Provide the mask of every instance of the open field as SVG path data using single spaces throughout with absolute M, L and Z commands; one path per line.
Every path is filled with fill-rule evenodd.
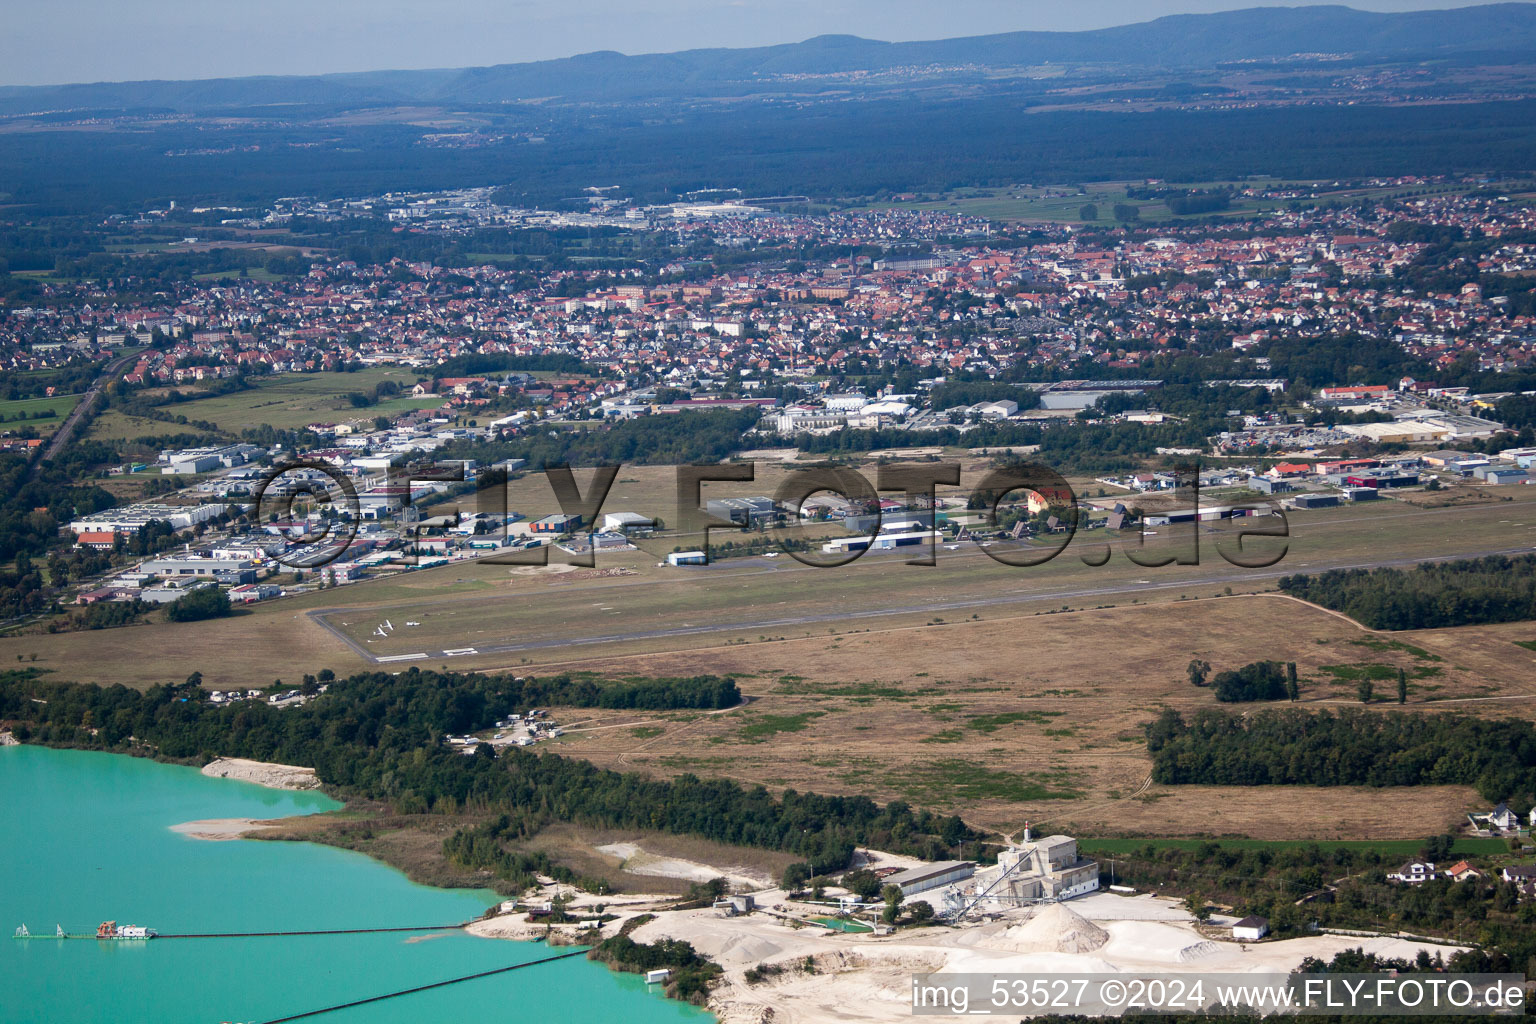
M 18 427 L 33 427 L 41 434 L 45 435 L 55 430 L 75 407 L 82 396 L 77 394 L 48 397 L 20 399 L 9 401 L 0 401 L 0 429 L 14 429 Z
M 638 829 L 604 829 L 559 822 L 543 827 L 536 836 L 513 844 L 516 849 L 544 853 L 583 877 L 606 879 L 616 892 L 681 895 L 694 882 L 725 874 L 754 889 L 770 886 L 797 857 L 780 851 L 721 843 L 703 838 Z M 418 883 L 454 888 L 501 888 L 486 872 L 463 870 L 445 859 L 441 842 L 457 830 L 480 823 L 483 819 L 471 813 L 455 815 L 390 815 L 379 806 L 359 804 L 338 811 L 291 817 L 263 823 L 253 839 L 314 841 L 359 851 L 397 867 Z M 230 822 L 230 831 L 249 832 Z M 217 826 L 199 830 L 217 835 Z
M 293 276 L 273 273 L 264 267 L 254 266 L 245 268 L 243 273 L 239 270 L 232 270 L 214 271 L 193 275 L 195 280 L 206 281 L 217 281 L 242 280 L 269 283 L 292 280 Z
M 85 433 L 86 439 L 129 441 L 142 437 L 151 437 L 182 433 L 199 434 L 204 433 L 191 425 L 182 425 L 131 415 L 113 407 L 101 411 L 95 416 Z
M 1358 707 L 1351 683 L 1339 681 L 1327 666 L 1370 664 L 1441 671 L 1413 680 L 1408 709 L 1528 714 L 1536 700 L 1530 677 L 1536 659 L 1509 639 L 1532 634 L 1530 624 L 1392 635 L 1402 646 L 1381 649 L 1375 636 L 1336 616 L 1285 597 L 1258 596 L 975 622 L 663 655 L 586 661 L 580 667 L 613 674 L 682 675 L 704 672 L 733 672 L 751 702 L 727 713 L 566 711 L 556 749 L 620 769 L 715 775 L 803 790 L 863 792 L 961 812 L 972 822 L 1012 833 L 1027 821 L 1051 830 L 1141 835 L 1243 835 L 1258 838 L 1416 838 L 1454 824 L 1476 800 L 1470 788 L 1442 787 L 1396 790 L 1150 786 L 1140 725 L 1167 707 L 1189 710 L 1216 705 L 1211 692 L 1188 685 L 1183 666 L 1196 656 L 1221 669 L 1265 657 L 1298 661 L 1305 707 Z
M 1409 858 L 1418 856 L 1423 844 L 1421 840 L 1341 841 L 1227 839 L 1218 841 L 1223 847 L 1242 850 L 1253 849 L 1283 850 L 1289 848 L 1316 846 L 1325 851 L 1339 849 L 1374 850 L 1386 855 L 1394 855 Z M 1081 850 L 1100 854 L 1136 852 L 1150 845 L 1158 849 L 1194 850 L 1203 845 L 1208 840 L 1198 839 L 1083 838 L 1079 844 Z M 1511 851 L 1505 839 L 1458 837 L 1451 848 L 1453 855 L 1464 857 L 1503 855 Z
M 1040 186 L 962 187 L 937 196 L 927 195 L 908 201 L 871 204 L 872 209 L 901 209 L 955 213 L 1005 222 L 1065 223 L 1110 229 L 1118 225 L 1112 209 L 1117 203 L 1136 207 L 1140 224 L 1176 223 L 1218 217 L 1253 216 L 1285 207 L 1287 200 L 1233 198 L 1230 208 L 1212 213 L 1175 215 L 1163 200 L 1129 199 L 1127 187 L 1143 186 L 1144 182 L 1110 182 L 1084 183 L 1081 194 L 1072 186 Z M 1362 187 L 1325 190 L 1315 199 L 1298 200 L 1306 207 L 1329 201 L 1347 202 L 1367 198 L 1384 200 L 1409 193 L 1407 188 Z M 1180 182 L 1178 188 L 1214 188 L 1230 186 L 1232 182 Z M 1469 186 L 1446 186 L 1431 188 L 1434 193 L 1452 194 L 1466 191 Z M 1080 214 L 1084 205 L 1097 207 L 1097 220 L 1085 221 Z
M 691 882 L 705 880 L 708 876 L 723 873 L 754 887 L 772 887 L 787 866 L 799 860 L 795 855 L 773 850 L 731 845 L 697 837 L 634 829 L 596 829 L 561 822 L 544 828 L 534 838 L 518 843 L 519 848 L 546 853 L 554 860 L 585 876 L 607 878 L 617 891 L 628 893 L 685 893 Z M 690 867 L 695 865 L 698 878 L 689 878 Z M 706 871 L 702 866 L 712 865 L 718 870 Z
M 421 408 L 433 408 L 442 404 L 442 399 L 392 398 L 364 408 L 353 407 L 346 397 L 349 392 L 371 393 L 379 382 L 392 380 L 408 392 L 420 375 L 406 368 L 387 367 L 360 370 L 354 373 L 287 374 L 254 379 L 252 389 L 163 406 L 162 411 L 217 424 L 222 431 L 234 435 L 247 428 L 265 424 L 281 429 L 296 429 L 318 421 L 366 419 Z M 185 429 L 174 424 L 117 415 L 99 418 L 90 435 L 104 440 L 128 438 L 145 434 L 173 433 Z M 181 386 L 183 392 L 194 390 L 191 386 Z

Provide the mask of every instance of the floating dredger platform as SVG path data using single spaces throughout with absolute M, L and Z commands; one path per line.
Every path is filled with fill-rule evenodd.
M 114 921 L 104 921 L 98 927 L 94 935 L 86 934 L 70 934 L 65 932 L 61 926 L 56 926 L 55 938 L 93 938 L 101 940 L 146 940 L 155 938 L 158 933 L 153 929 L 135 925 L 119 925 Z M 19 939 L 42 937 L 33 935 L 24 923 L 15 930 L 13 937 Z

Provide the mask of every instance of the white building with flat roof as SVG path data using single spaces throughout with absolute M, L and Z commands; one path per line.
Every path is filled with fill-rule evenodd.
M 152 521 L 165 521 L 175 530 L 187 529 L 215 518 L 224 512 L 227 506 L 221 503 L 186 506 L 155 503 L 142 503 L 124 507 L 104 510 L 71 522 L 68 528 L 78 534 L 92 532 L 116 532 L 132 534 Z

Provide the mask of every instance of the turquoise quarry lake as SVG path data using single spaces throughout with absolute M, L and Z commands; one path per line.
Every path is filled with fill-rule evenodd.
M 51 938 L 58 923 L 71 933 L 91 932 L 107 918 L 172 934 L 420 926 L 463 922 L 497 899 L 491 892 L 439 890 L 415 885 L 393 869 L 356 854 L 305 843 L 198 840 L 169 831 L 177 823 L 212 818 L 269 818 L 316 812 L 338 806 L 321 794 L 284 792 L 203 776 L 196 770 L 114 755 L 21 746 L 0 750 L 0 1021 L 47 1024 L 260 1022 L 551 955 L 545 945 L 481 939 L 458 932 L 100 942 Z M 711 1016 L 648 991 L 640 979 L 576 958 L 315 1017 L 317 1024 L 394 1024 L 503 1019 L 624 1024 L 707 1024 Z M 23 923 L 39 938 L 13 941 L 10 932 Z

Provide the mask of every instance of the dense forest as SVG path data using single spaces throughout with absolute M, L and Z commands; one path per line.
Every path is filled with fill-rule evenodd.
M 1474 785 L 1484 799 L 1529 807 L 1536 796 L 1536 726 L 1524 720 L 1488 720 L 1459 715 L 1381 714 L 1350 710 L 1337 713 L 1269 709 L 1242 716 L 1207 708 L 1189 718 L 1169 709 L 1145 727 L 1154 780 L 1162 784 L 1362 786 Z
M 573 180 L 613 182 L 640 201 L 668 200 L 682 190 L 731 185 L 750 195 L 856 196 L 903 190 L 940 191 L 965 185 L 1165 178 L 1171 181 L 1220 181 L 1259 173 L 1291 178 L 1513 171 L 1536 167 L 1536 142 L 1525 129 L 1533 119 L 1531 101 L 1405 106 L 1282 107 L 1224 111 L 1040 112 L 1027 99 L 1003 96 L 956 100 L 911 98 L 824 105 L 762 104 L 705 113 L 685 112 L 647 123 L 645 110 L 539 109 L 536 131 L 548 141 L 535 146 L 519 139 L 470 151 L 420 146 L 421 130 L 410 126 L 258 123 L 225 128 L 218 151 L 209 151 L 201 125 L 144 125 L 134 132 L 14 132 L 0 154 L 0 191 L 43 212 L 100 212 L 135 207 L 171 196 L 188 206 L 198 202 L 265 202 L 283 195 L 349 196 L 513 182 L 522 203 L 553 203 L 571 196 Z
M 1496 413 L 1498 419 L 1508 427 L 1514 430 L 1536 427 L 1536 395 L 1522 395 L 1510 395 L 1499 402 Z
M 1386 568 L 1329 570 L 1315 575 L 1301 574 L 1282 577 L 1277 585 L 1287 594 L 1345 613 L 1370 629 L 1405 630 L 1528 620 L 1536 617 L 1536 554 L 1512 557 L 1496 556 L 1439 563 L 1425 563 L 1408 570 Z
M 870 845 L 931 858 L 944 858 L 960 846 L 965 857 L 985 856 L 978 835 L 957 818 L 938 816 L 896 800 L 882 808 L 866 797 L 821 796 L 789 790 L 777 799 L 764 788 L 684 775 L 669 781 L 601 769 L 582 761 L 521 749 L 498 752 L 482 743 L 470 757 L 444 743 L 444 737 L 492 728 L 497 720 L 553 693 L 582 693 L 593 682 L 598 703 L 607 685 L 640 708 L 668 693 L 692 693 L 695 706 L 712 708 L 736 695 L 733 682 L 709 679 L 599 684 L 588 678 L 534 685 L 504 676 L 409 670 L 400 674 L 362 673 L 340 681 L 324 672 L 303 682 L 313 698 L 299 707 L 273 707 L 259 701 L 213 706 L 197 680 L 137 692 L 129 688 L 47 682 L 31 671 L 11 671 L 0 678 L 0 720 L 12 722 L 18 739 L 206 763 L 217 755 L 313 766 L 322 782 L 340 794 L 385 802 L 398 814 L 455 814 L 465 810 L 508 817 L 497 837 L 527 838 L 553 822 L 655 829 L 795 853 L 821 874 L 845 868 L 856 845 Z

